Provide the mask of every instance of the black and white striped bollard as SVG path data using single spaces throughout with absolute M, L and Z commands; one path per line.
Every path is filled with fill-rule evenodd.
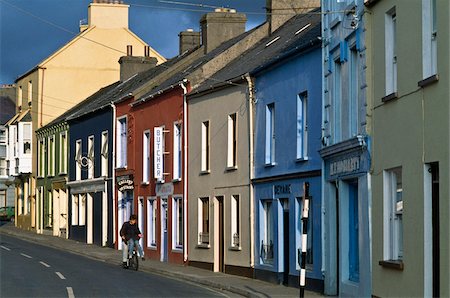
M 301 250 L 301 262 L 299 279 L 300 287 L 300 298 L 303 298 L 305 289 L 306 281 L 306 265 L 307 243 L 308 220 L 309 210 L 309 203 L 310 199 L 309 194 L 309 182 L 305 182 L 303 186 L 304 191 L 303 200 L 303 207 L 301 221 L 302 219 L 302 227 Z

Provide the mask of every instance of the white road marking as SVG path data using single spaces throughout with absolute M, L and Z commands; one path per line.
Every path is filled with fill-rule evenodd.
M 0 245 L 1 248 L 6 250 L 9 251 L 12 249 L 6 247 L 2 245 Z
M 59 279 L 64 279 L 62 280 L 66 279 L 60 272 L 54 272 L 61 278 Z
M 74 293 L 72 287 L 66 287 L 68 293 L 68 297 L 71 298 L 75 298 Z
M 22 253 L 21 254 L 21 255 L 27 258 L 30 258 L 31 260 L 32 257 L 26 254 Z
M 39 263 L 48 268 L 51 267 L 51 266 L 46 263 L 42 261 L 39 262 Z

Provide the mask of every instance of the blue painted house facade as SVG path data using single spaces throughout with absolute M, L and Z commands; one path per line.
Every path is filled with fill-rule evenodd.
M 370 212 L 371 201 L 370 190 L 370 139 L 368 131 L 370 127 L 366 115 L 370 109 L 366 94 L 366 61 L 364 0 L 343 1 L 333 0 L 322 1 L 323 83 L 323 130 L 321 155 L 323 159 L 323 199 L 324 259 L 325 294 L 353 297 L 371 297 L 371 235 Z
M 321 291 L 323 287 L 321 268 L 321 159 L 319 154 L 321 130 L 321 52 L 319 39 L 320 31 L 320 21 L 311 19 L 309 25 L 311 31 L 317 30 L 317 34 L 312 33 L 308 38 L 309 44 L 301 49 L 293 47 L 289 53 L 285 53 L 282 60 L 259 69 L 252 73 L 255 83 L 254 163 L 254 175 L 252 181 L 254 190 L 255 210 L 255 277 L 262 279 L 297 286 L 300 267 L 302 225 L 301 214 L 303 207 L 304 184 L 309 182 L 309 193 L 312 198 L 309 215 L 307 250 L 307 287 Z

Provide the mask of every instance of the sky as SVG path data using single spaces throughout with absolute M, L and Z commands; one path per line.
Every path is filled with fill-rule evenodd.
M 0 0 L 0 84 L 12 84 L 15 79 L 29 70 L 71 40 L 79 31 L 79 21 L 87 18 L 88 5 L 92 0 Z M 234 8 L 239 12 L 246 12 L 248 20 L 246 28 L 248 30 L 264 22 L 265 18 L 265 0 L 139 0 L 124 0 L 125 4 L 130 5 L 129 12 L 129 28 L 153 48 L 167 58 L 175 57 L 178 53 L 178 33 L 189 28 L 199 31 L 199 20 L 203 14 L 214 9 L 209 6 Z

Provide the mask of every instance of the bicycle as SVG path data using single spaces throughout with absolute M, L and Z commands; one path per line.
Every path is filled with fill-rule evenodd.
M 133 252 L 128 254 L 127 265 L 127 269 L 131 269 L 137 271 L 139 267 L 138 255 L 137 248 L 138 247 L 134 246 Z

